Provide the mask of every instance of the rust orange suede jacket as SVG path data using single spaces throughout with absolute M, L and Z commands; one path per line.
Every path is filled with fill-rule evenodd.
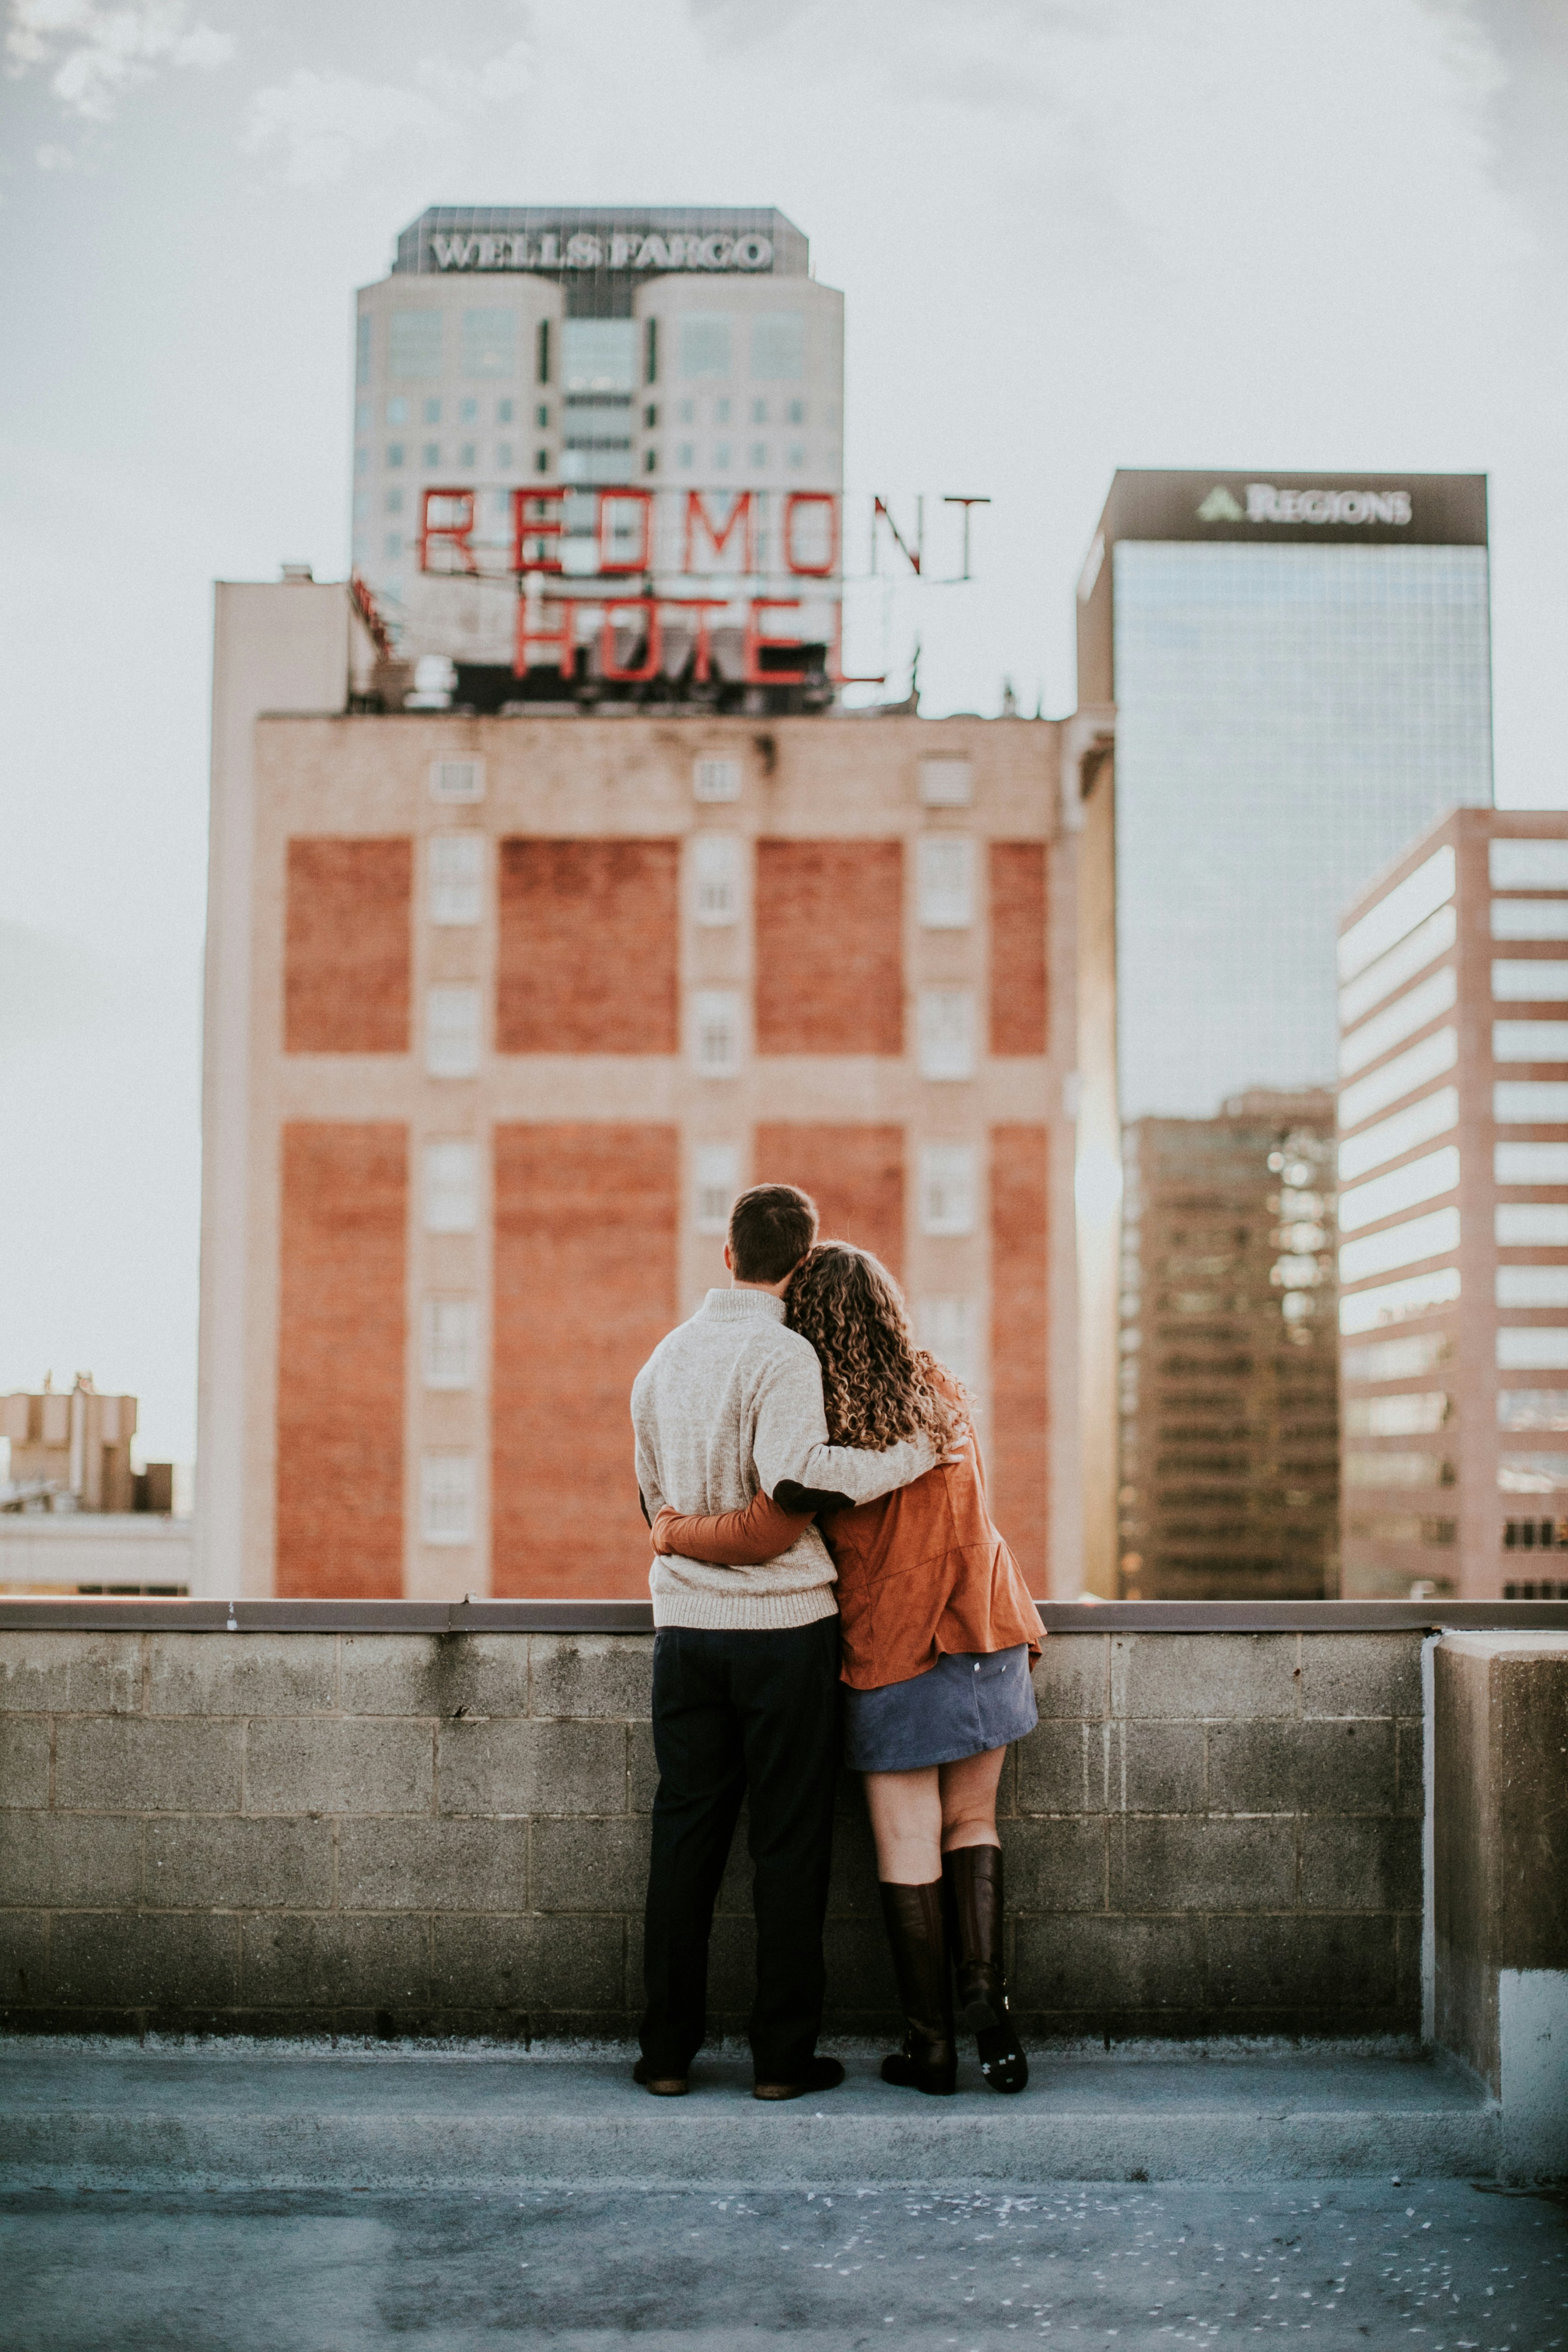
M 874 1503 L 819 1513 L 819 1528 L 836 1565 L 842 1633 L 841 1678 L 856 1689 L 880 1688 L 931 1670 L 942 1654 L 992 1654 L 1026 1643 L 1032 1658 L 1038 1656 L 1042 1628 L 1021 1572 L 988 1514 L 981 1449 L 971 1430 L 959 1455 Z M 744 1510 L 708 1516 L 659 1511 L 653 1526 L 654 1549 L 719 1565 L 746 1566 L 772 1559 L 797 1538 L 813 1514 L 792 1511 L 760 1491 Z

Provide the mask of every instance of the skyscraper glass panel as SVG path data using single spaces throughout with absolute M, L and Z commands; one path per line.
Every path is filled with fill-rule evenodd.
M 1209 1117 L 1247 1087 L 1299 1088 L 1332 1083 L 1336 1043 L 1334 940 L 1342 908 L 1423 828 L 1451 806 L 1492 802 L 1488 560 L 1485 545 L 1288 541 L 1120 538 L 1111 548 L 1116 740 L 1116 876 L 1120 1087 L 1123 1116 Z

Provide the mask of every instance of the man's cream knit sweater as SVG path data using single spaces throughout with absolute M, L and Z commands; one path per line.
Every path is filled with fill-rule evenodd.
M 650 1519 L 665 1504 L 689 1514 L 742 1509 L 761 1487 L 772 1496 L 784 1480 L 868 1502 L 912 1481 L 933 1465 L 930 1449 L 905 1442 L 879 1453 L 831 1446 L 827 1442 L 819 1362 L 810 1342 L 785 1328 L 784 1302 L 767 1291 L 740 1287 L 710 1289 L 702 1308 L 662 1341 L 637 1377 L 631 1399 L 638 1485 Z M 803 1625 L 836 1612 L 834 1564 L 814 1523 L 788 1550 L 765 1565 L 718 1568 L 676 1556 L 656 1558 L 650 1576 L 655 1624 L 760 1631 Z

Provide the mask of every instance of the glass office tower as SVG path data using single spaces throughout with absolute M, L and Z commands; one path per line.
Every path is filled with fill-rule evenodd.
M 1121 1116 L 1209 1117 L 1247 1087 L 1302 1088 L 1331 1083 L 1337 1038 L 1333 950 L 1340 910 L 1405 844 L 1451 806 L 1492 802 L 1485 478 L 1240 476 L 1118 472 L 1079 588 L 1080 700 L 1116 703 L 1116 940 Z
M 1423 829 L 1454 806 L 1492 801 L 1486 497 L 1484 478 L 1245 476 L 1119 472 L 1079 585 L 1079 703 L 1116 705 L 1113 806 L 1097 832 L 1113 866 L 1117 1076 L 1126 1170 L 1116 1339 L 1119 1480 L 1115 1499 L 1086 1491 L 1086 1514 L 1116 1546 L 1119 1588 L 1146 1597 L 1258 1597 L 1334 1591 L 1338 1483 L 1331 1150 L 1301 1141 L 1331 1133 L 1328 1109 L 1269 1150 L 1242 1119 L 1247 1153 L 1232 1172 L 1244 1107 L 1300 1100 L 1333 1085 L 1338 1037 L 1334 949 L 1341 910 Z M 1151 1168 L 1174 1223 L 1150 1224 Z

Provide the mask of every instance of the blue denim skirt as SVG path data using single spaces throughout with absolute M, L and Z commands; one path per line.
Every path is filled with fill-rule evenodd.
M 930 1671 L 879 1689 L 842 1691 L 846 1767 L 858 1771 L 889 1772 L 914 1769 L 953 1761 L 1006 1745 L 1032 1730 L 1038 1720 L 1026 1644 L 994 1654 L 942 1654 Z

